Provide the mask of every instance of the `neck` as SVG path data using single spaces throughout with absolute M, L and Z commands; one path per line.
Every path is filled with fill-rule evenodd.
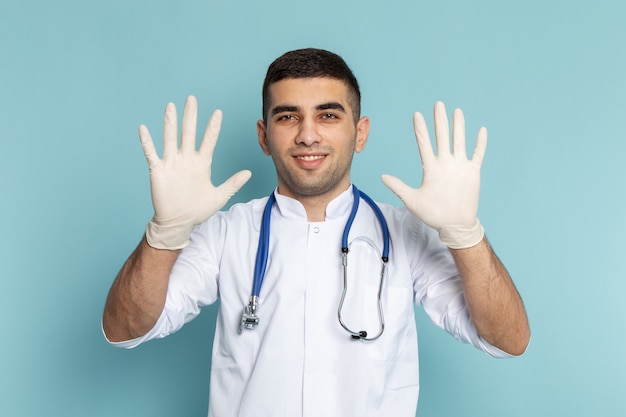
M 325 221 L 326 213 L 326 209 L 329 203 L 342 193 L 347 190 L 350 185 L 349 183 L 348 186 L 344 188 L 344 187 L 318 195 L 305 195 L 289 193 L 284 192 L 279 184 L 278 191 L 281 194 L 298 200 L 303 206 L 307 214 L 307 220 L 310 222 L 321 222 Z
M 310 222 L 321 222 L 325 220 L 326 214 L 326 209 L 329 203 L 333 199 L 310 197 L 300 198 L 298 199 L 304 207 L 307 214 L 307 220 Z

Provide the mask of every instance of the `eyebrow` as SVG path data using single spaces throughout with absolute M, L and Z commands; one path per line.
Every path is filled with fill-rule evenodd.
M 271 114 L 274 115 L 285 112 L 295 112 L 299 110 L 300 109 L 296 106 L 288 105 L 281 105 L 283 106 L 278 106 L 274 107 L 271 111 Z
M 316 110 L 338 110 L 344 113 L 347 113 L 343 105 L 337 102 L 329 102 L 327 103 L 320 104 L 316 106 Z M 288 105 L 275 106 L 271 111 L 271 114 L 274 115 L 285 112 L 296 112 L 301 109 L 298 106 Z
M 317 110 L 338 110 L 344 113 L 346 113 L 344 106 L 337 102 L 331 102 L 327 103 L 321 104 L 317 106 L 316 107 Z

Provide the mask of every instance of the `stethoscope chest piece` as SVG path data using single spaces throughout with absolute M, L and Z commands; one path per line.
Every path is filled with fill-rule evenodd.
M 239 330 L 240 334 L 244 329 L 249 330 L 253 330 L 258 326 L 259 322 L 259 318 L 256 314 L 257 298 L 253 296 L 250 301 L 248 305 L 245 306 L 242 315 Z

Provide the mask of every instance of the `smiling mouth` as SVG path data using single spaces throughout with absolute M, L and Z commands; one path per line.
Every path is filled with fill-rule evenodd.
M 305 161 L 312 161 L 321 159 L 325 158 L 325 155 L 305 155 L 301 156 L 296 156 L 297 159 Z

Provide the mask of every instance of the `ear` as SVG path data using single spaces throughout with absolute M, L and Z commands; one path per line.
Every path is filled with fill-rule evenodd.
M 270 154 L 269 146 L 267 138 L 267 128 L 265 122 L 262 120 L 258 120 L 256 127 L 258 139 L 259 144 L 264 154 L 269 156 Z
M 356 131 L 356 139 L 355 152 L 359 153 L 364 149 L 368 138 L 370 126 L 370 122 L 368 117 L 364 116 L 357 122 Z

